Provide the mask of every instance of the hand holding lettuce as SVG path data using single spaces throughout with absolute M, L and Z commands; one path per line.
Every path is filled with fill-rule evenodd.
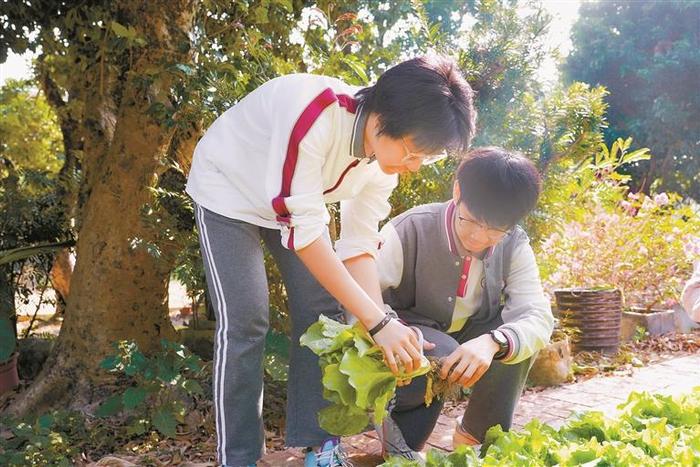
M 348 325 L 340 323 L 322 315 L 301 337 L 300 344 L 307 347 L 319 356 L 319 362 L 322 372 L 323 396 L 334 404 L 323 409 L 319 414 L 320 427 L 332 434 L 344 436 L 362 432 L 372 421 L 380 425 L 387 413 L 386 406 L 394 395 L 398 381 L 408 381 L 415 377 L 431 372 L 431 363 L 426 357 L 422 357 L 421 366 L 408 374 L 400 365 L 399 375 L 395 376 L 386 364 L 381 350 L 361 325 Z

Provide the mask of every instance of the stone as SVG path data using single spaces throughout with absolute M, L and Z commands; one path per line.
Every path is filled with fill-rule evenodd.
M 654 310 L 648 311 L 637 308 L 632 308 L 631 310 L 622 312 L 621 331 L 621 340 L 625 342 L 632 341 L 637 334 L 637 328 L 643 328 L 652 336 L 660 335 L 676 331 L 675 316 L 674 310 Z

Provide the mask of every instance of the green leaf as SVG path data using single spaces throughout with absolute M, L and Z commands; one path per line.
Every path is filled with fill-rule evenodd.
M 366 412 L 355 407 L 349 407 L 338 405 L 332 405 L 320 410 L 318 417 L 320 427 L 330 433 L 339 436 L 350 436 L 362 432 L 368 425 L 370 421 L 369 417 Z
M 148 425 L 148 421 L 144 419 L 137 419 L 126 427 L 126 431 L 127 435 L 141 435 L 147 432 Z
M 53 425 L 55 420 L 53 416 L 50 414 L 45 414 L 41 416 L 40 416 L 38 420 L 37 421 L 38 426 L 42 429 L 45 430 L 50 430 Z
M 343 404 L 340 398 L 340 394 L 338 392 L 330 390 L 324 386 L 322 389 L 322 394 L 325 400 L 326 400 L 334 404 L 342 405 Z
M 352 348 L 345 353 L 340 364 L 340 372 L 348 376 L 349 384 L 355 388 L 357 394 L 356 401 L 357 406 L 363 409 L 374 409 L 373 404 L 374 400 L 370 400 L 370 393 L 379 394 L 378 389 L 383 387 L 389 381 L 395 381 L 395 377 L 392 373 L 381 360 L 366 357 L 361 359 L 356 349 Z
M 281 6 L 286 11 L 289 13 L 292 13 L 294 9 L 293 6 L 292 0 L 275 0 L 275 3 Z
M 268 11 L 267 7 L 263 6 L 259 6 L 254 10 L 255 18 L 255 22 L 259 24 L 267 24 L 269 20 L 268 19 Z
M 381 348 L 373 343 L 373 342 L 360 333 L 355 333 L 353 337 L 355 347 L 358 351 L 359 356 L 362 357 L 375 353 L 381 353 Z
M 288 360 L 275 353 L 267 353 L 264 357 L 264 362 L 263 364 L 265 372 L 275 381 L 287 381 L 289 371 Z
M 57 250 L 76 245 L 72 239 L 68 241 L 49 243 L 44 243 L 7 250 L 0 250 L 0 265 L 6 264 L 25 259 L 34 256 L 51 253 Z
M 326 337 L 331 338 L 335 338 L 342 334 L 345 331 L 349 331 L 353 327 L 349 325 L 343 324 L 324 315 L 320 315 L 319 321 L 322 325 L 322 334 Z
M 160 433 L 168 437 L 176 437 L 176 429 L 177 423 L 174 415 L 172 411 L 165 407 L 161 407 L 156 410 L 152 417 L 152 423 Z
M 323 375 L 322 382 L 324 387 L 331 391 L 336 392 L 339 396 L 342 403 L 350 406 L 355 405 L 356 395 L 355 389 L 350 385 L 348 376 L 340 372 L 339 365 L 337 364 L 326 365 L 323 371 Z
M 144 369 L 148 362 L 144 354 L 137 350 L 135 350 L 131 353 L 131 357 L 129 363 L 125 366 L 124 371 L 126 375 L 133 376 L 140 372 Z
M 355 57 L 351 55 L 345 55 L 340 57 L 341 61 L 353 71 L 357 76 L 361 82 L 361 84 L 365 84 L 369 82 L 369 79 L 364 68 L 364 64 Z
M 479 456 L 473 447 L 464 445 L 460 445 L 451 453 L 446 457 L 453 467 L 465 467 L 476 466 L 480 464 Z
M 157 377 L 167 384 L 173 384 L 176 380 L 179 374 L 167 361 L 159 360 L 157 364 Z
M 118 37 L 130 39 L 132 38 L 132 34 L 130 33 L 129 29 L 119 23 L 115 21 L 111 21 L 111 28 L 112 30 Z
M 100 405 L 96 411 L 96 416 L 104 418 L 111 416 L 121 411 L 123 407 L 122 396 L 121 394 L 115 394 L 107 399 Z
M 204 393 L 204 392 L 200 384 L 195 380 L 187 379 L 189 380 L 185 380 L 183 384 L 183 388 L 190 394 L 195 394 L 200 395 Z
M 641 161 L 651 159 L 651 155 L 648 148 L 642 148 L 631 152 L 623 156 L 622 163 L 624 164 Z
M 374 398 L 374 422 L 377 424 L 381 424 L 384 419 L 388 414 L 387 409 L 387 405 L 394 395 L 396 387 L 396 380 L 389 380 L 382 385 L 375 387 L 374 391 L 370 396 L 370 400 Z
M 122 397 L 122 401 L 125 409 L 129 410 L 133 409 L 139 405 L 144 402 L 148 393 L 143 387 L 129 387 L 124 393 Z
M 318 321 L 310 326 L 300 339 L 300 345 L 308 347 L 317 355 L 322 355 L 331 353 L 341 348 L 353 339 L 352 327 L 348 325 L 344 325 L 321 314 Z
M 110 355 L 103 359 L 101 363 L 100 364 L 100 368 L 110 371 L 115 370 L 117 367 L 120 361 L 120 357 L 116 355 Z
M 334 342 L 333 339 L 328 338 L 323 335 L 323 323 L 318 321 L 309 327 L 305 333 L 300 337 L 300 345 L 308 348 L 317 355 L 322 355 L 327 352 Z
M 400 371 L 399 375 L 400 379 L 410 379 L 427 374 L 430 370 L 430 362 L 425 356 L 421 356 L 421 365 L 410 373 L 406 373 L 403 369 L 402 365 L 399 365 Z

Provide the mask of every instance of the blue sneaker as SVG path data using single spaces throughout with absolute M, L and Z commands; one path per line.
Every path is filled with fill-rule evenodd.
M 349 461 L 346 454 L 342 449 L 339 438 L 336 437 L 325 440 L 320 449 L 316 451 L 310 449 L 306 452 L 305 461 L 305 467 L 353 467 Z

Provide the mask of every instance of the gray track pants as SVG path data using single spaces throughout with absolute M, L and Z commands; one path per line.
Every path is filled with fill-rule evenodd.
M 486 432 L 491 426 L 499 424 L 505 430 L 510 429 L 514 410 L 524 387 L 529 370 L 531 358 L 517 364 L 507 365 L 494 360 L 489 369 L 473 387 L 462 421 L 463 429 L 482 442 Z M 441 401 L 436 399 L 428 408 L 424 403 L 424 397 L 426 386 L 426 377 L 415 378 L 409 385 L 397 389 L 397 402 L 391 416 L 400 428 L 408 445 L 413 449 L 421 450 L 433 430 L 443 405 Z M 488 324 L 471 329 L 468 325 L 460 335 L 452 335 L 424 326 L 418 326 L 422 331 L 426 340 L 437 345 L 434 349 L 424 353 L 429 356 L 443 357 L 453 352 L 460 344 L 498 327 L 502 322 L 493 322 L 492 327 Z
M 323 313 L 332 317 L 340 312 L 339 304 L 313 277 L 294 252 L 282 247 L 278 230 L 262 228 L 242 221 L 231 219 L 196 206 L 196 216 L 207 283 L 216 315 L 216 327 L 214 353 L 214 401 L 217 437 L 217 452 L 220 464 L 235 466 L 255 463 L 264 453 L 264 433 L 262 420 L 263 362 L 265 338 L 268 330 L 269 298 L 261 239 L 265 244 L 276 261 L 284 280 L 289 300 L 292 325 L 286 428 L 286 443 L 290 446 L 307 446 L 320 445 L 329 435 L 318 427 L 317 412 L 328 404 L 322 397 L 321 375 L 317 357 L 309 349 L 298 347 L 299 336 Z

